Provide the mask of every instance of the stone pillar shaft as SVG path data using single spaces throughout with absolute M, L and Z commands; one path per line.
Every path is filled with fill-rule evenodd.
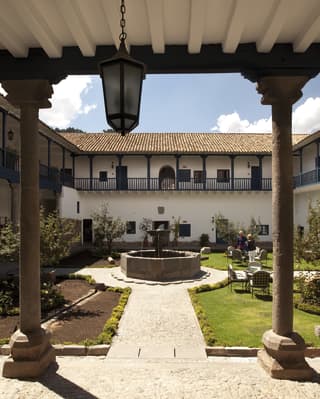
M 273 298 L 272 328 L 275 333 L 281 335 L 286 335 L 292 332 L 293 324 L 293 214 L 292 157 L 291 122 L 292 107 L 288 100 L 285 99 L 272 105 L 272 225 L 273 247 L 273 265 L 274 277 L 273 290 L 275 294 Z
M 20 231 L 21 235 L 20 256 L 20 327 L 12 336 L 10 340 L 10 347 L 11 355 L 4 361 L 2 373 L 4 377 L 13 378 L 24 378 L 37 377 L 45 371 L 49 364 L 55 361 L 55 352 L 49 341 L 50 335 L 41 326 L 40 281 L 40 255 L 39 190 L 39 153 L 38 130 L 38 108 L 49 108 L 51 105 L 47 98 L 51 98 L 52 88 L 46 80 L 23 80 L 21 81 L 6 81 L 2 82 L 4 88 L 8 93 L 7 99 L 15 106 L 20 108 L 21 112 L 20 128 L 21 138 L 20 210 Z
M 304 358 L 305 343 L 302 337 L 297 333 L 293 332 L 293 173 L 292 139 L 291 134 L 292 105 L 302 96 L 301 89 L 309 78 L 302 76 L 274 76 L 262 78 L 258 83 L 258 90 L 263 96 L 261 103 L 272 105 L 272 225 L 273 247 L 273 294 L 272 317 L 272 329 L 265 332 L 263 336 L 264 349 L 258 352 L 258 361 L 272 377 L 281 379 L 307 380 L 312 378 L 313 371 Z
M 20 244 L 20 330 L 25 333 L 40 328 L 40 319 L 41 315 L 40 304 L 40 243 L 39 210 L 39 155 L 38 132 L 38 108 L 32 104 L 21 106 L 21 172 L 20 197 L 21 201 L 20 214 L 21 246 Z

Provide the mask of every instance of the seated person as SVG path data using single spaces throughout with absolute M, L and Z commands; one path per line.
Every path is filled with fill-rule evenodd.
M 245 236 L 243 231 L 241 229 L 239 232 L 239 235 L 237 239 L 237 248 L 241 250 L 241 251 L 245 251 L 247 248 L 247 238 Z

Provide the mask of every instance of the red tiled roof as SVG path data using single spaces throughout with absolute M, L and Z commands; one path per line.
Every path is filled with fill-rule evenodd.
M 111 132 L 105 133 L 59 133 L 66 139 L 78 147 L 81 151 L 88 152 L 117 153 L 139 153 L 144 154 L 167 153 L 227 153 L 231 154 L 248 153 L 271 153 L 272 139 L 271 134 L 237 133 L 131 133 L 125 136 Z M 292 140 L 294 145 L 307 136 L 306 134 L 292 134 Z

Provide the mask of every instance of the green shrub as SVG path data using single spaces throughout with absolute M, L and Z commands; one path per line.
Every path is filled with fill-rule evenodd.
M 13 224 L 9 223 L 0 228 L 0 262 L 14 262 L 18 261 L 19 255 L 20 235 L 19 237 L 18 227 L 15 227 Z
M 301 296 L 301 303 L 312 305 L 320 306 L 320 274 L 318 273 L 314 275 L 310 274 L 306 275 L 302 275 L 298 278 L 296 280 L 298 284 L 298 288 Z
M 41 310 L 45 312 L 55 309 L 62 306 L 65 302 L 65 299 L 61 293 L 59 293 L 52 283 L 44 282 L 43 282 L 41 286 L 40 295 L 41 293 Z
M 17 279 L 10 278 L 12 279 L 0 280 L 0 315 L 6 316 L 4 315 L 10 316 L 19 314 L 19 284 Z M 65 303 L 64 297 L 58 292 L 53 284 L 48 282 L 42 282 L 40 288 L 41 311 L 46 312 L 53 309 L 57 308 L 61 306 Z
M 209 235 L 205 233 L 202 233 L 200 237 L 200 245 L 201 247 L 208 246 L 209 244 Z

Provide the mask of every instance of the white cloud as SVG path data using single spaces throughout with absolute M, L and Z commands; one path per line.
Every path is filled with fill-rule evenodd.
M 78 115 L 83 114 L 87 114 L 92 110 L 96 108 L 97 104 L 84 104 L 81 96 L 85 94 L 91 89 L 92 79 L 90 76 L 69 76 L 57 85 L 53 85 L 54 93 L 51 99 L 52 108 L 48 109 L 40 109 L 40 119 L 52 127 L 64 128 L 71 125 L 73 120 L 77 118 Z
M 246 119 L 241 119 L 240 115 L 236 112 L 229 114 L 223 114 L 218 117 L 216 124 L 211 130 L 214 132 L 219 132 L 228 133 L 233 132 L 258 133 L 271 132 L 272 128 L 272 124 L 271 117 L 267 119 L 261 119 L 251 122 Z M 306 133 L 310 133 L 320 129 L 320 98 L 318 97 L 314 98 L 310 97 L 302 104 L 295 109 L 292 116 L 293 132 Z
M 83 111 L 80 113 L 88 114 L 91 110 L 96 109 L 97 105 L 95 104 L 91 104 L 93 105 L 86 105 L 83 107 Z
M 217 120 L 217 125 L 210 130 L 220 132 L 226 133 L 235 132 L 259 133 L 268 132 L 272 131 L 271 130 L 271 118 L 267 119 L 262 119 L 255 121 L 251 123 L 245 119 L 241 119 L 239 114 L 236 111 L 231 114 L 224 114 L 219 116 Z
M 310 97 L 301 105 L 297 107 L 293 114 L 293 131 L 301 133 L 310 133 L 320 129 L 320 98 L 318 97 L 314 98 Z

